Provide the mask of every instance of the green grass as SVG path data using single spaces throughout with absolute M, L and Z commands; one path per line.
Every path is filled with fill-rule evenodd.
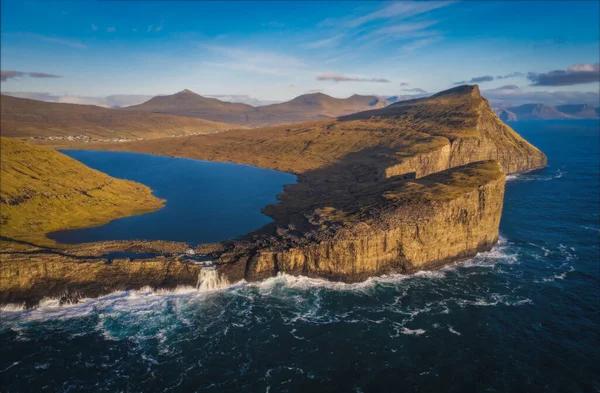
M 153 196 L 149 188 L 141 184 L 126 180 L 115 179 L 105 174 L 87 167 L 75 160 L 51 149 L 32 145 L 19 141 L 0 137 L 0 233 L 3 237 L 45 244 L 53 242 L 44 236 L 51 231 L 100 225 L 114 219 L 126 216 L 145 213 L 161 208 L 164 201 Z

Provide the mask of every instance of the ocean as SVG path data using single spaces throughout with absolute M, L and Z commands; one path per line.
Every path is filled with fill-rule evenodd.
M 491 251 L 437 271 L 372 278 L 362 283 L 347 284 L 283 275 L 257 283 L 238 283 L 230 287 L 203 292 L 190 288 L 170 292 L 147 289 L 121 292 L 63 307 L 48 299 L 36 309 L 26 310 L 6 305 L 0 313 L 0 391 L 8 392 L 484 392 L 600 392 L 600 263 L 599 256 L 600 216 L 600 126 L 598 120 L 516 121 L 510 125 L 549 156 L 548 168 L 508 177 L 499 244 Z

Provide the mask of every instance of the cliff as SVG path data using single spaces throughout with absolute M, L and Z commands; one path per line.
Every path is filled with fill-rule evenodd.
M 131 181 L 116 179 L 98 171 L 89 168 L 79 162 L 51 149 L 32 145 L 16 140 L 0 138 L 0 235 L 5 238 L 45 243 L 52 243 L 43 235 L 56 230 L 98 225 L 120 217 L 148 212 L 162 207 L 163 200 L 154 197 L 148 187 Z
M 228 131 L 216 134 L 102 145 L 103 149 L 139 152 L 249 164 L 298 174 L 298 183 L 286 186 L 277 203 L 264 208 L 264 212 L 274 218 L 274 222 L 238 240 L 200 246 L 197 251 L 210 257 L 221 279 L 231 282 L 241 279 L 258 280 L 282 272 L 347 281 L 357 281 L 375 275 L 435 268 L 471 257 L 478 252 L 491 249 L 497 240 L 504 190 L 505 174 L 535 169 L 546 165 L 546 156 L 496 117 L 476 86 L 461 86 L 426 98 L 400 102 L 387 107 L 332 119 L 284 126 Z
M 394 273 L 406 273 L 439 267 L 445 264 L 473 257 L 479 251 L 489 250 L 497 241 L 503 200 L 505 176 L 496 162 L 486 161 L 455 168 L 419 180 L 409 181 L 391 179 L 370 187 L 366 192 L 364 203 L 335 208 L 331 207 L 320 208 L 303 215 L 295 215 L 288 226 L 280 226 L 268 237 L 257 235 L 247 243 L 237 242 L 226 244 L 223 249 L 213 253 L 219 270 L 231 283 L 243 279 L 250 281 L 262 279 L 281 272 L 346 281 L 361 281 L 371 276 Z

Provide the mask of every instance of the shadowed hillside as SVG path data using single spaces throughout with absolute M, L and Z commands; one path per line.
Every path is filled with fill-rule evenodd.
M 155 97 L 144 103 L 122 109 L 129 111 L 137 111 L 166 114 L 189 117 L 198 117 L 215 121 L 220 121 L 254 127 L 302 122 L 334 117 L 350 114 L 369 109 L 383 108 L 390 103 L 375 96 L 366 96 L 354 95 L 346 99 L 335 98 L 322 93 L 306 94 L 287 102 L 257 107 L 244 104 L 225 102 L 212 98 L 203 97 L 187 89 L 173 95 Z
M 215 122 L 199 119 L 187 118 L 156 114 L 129 112 L 86 105 L 51 103 L 2 95 L 0 105 L 0 131 L 2 136 L 23 138 L 28 137 L 47 137 L 84 135 L 93 139 L 122 138 L 130 139 L 141 138 L 153 138 L 184 134 L 209 133 L 239 127 L 229 124 Z

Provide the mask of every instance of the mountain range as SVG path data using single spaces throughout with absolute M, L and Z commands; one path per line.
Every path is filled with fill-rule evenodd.
M 575 104 L 552 106 L 539 103 L 537 104 L 526 104 L 518 106 L 497 109 L 497 113 L 501 120 L 506 121 L 540 119 L 583 119 L 596 118 L 600 117 L 600 109 L 587 104 Z
M 389 102 L 376 96 L 368 96 L 354 95 L 345 99 L 335 98 L 322 93 L 317 93 L 302 95 L 286 102 L 256 107 L 247 104 L 227 102 L 212 98 L 205 97 L 186 89 L 175 94 L 164 96 L 157 96 L 141 104 L 123 108 L 124 111 L 147 112 L 199 118 L 214 121 L 230 123 L 253 127 L 286 124 L 310 121 L 347 115 L 366 110 L 382 108 L 390 104 Z
M 164 137 L 175 135 L 209 133 L 234 128 L 240 128 L 240 126 L 201 119 L 165 115 L 123 111 L 95 106 L 46 102 L 0 95 L 0 131 L 2 136 L 11 137 L 64 137 L 80 135 L 96 139 L 108 139 L 123 138 L 127 139 Z

